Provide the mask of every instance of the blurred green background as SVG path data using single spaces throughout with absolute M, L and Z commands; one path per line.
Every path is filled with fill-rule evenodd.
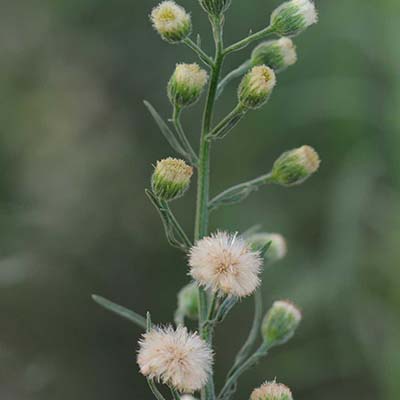
M 152 398 L 143 378 L 138 375 L 135 357 L 139 329 L 92 304 L 90 293 L 98 293 L 142 313 L 151 309 L 154 320 L 167 323 L 172 318 L 177 290 L 188 281 L 184 257 L 166 244 L 158 217 L 144 195 L 155 160 L 173 154 L 142 105 L 143 98 L 150 100 L 166 118 L 170 112 L 164 89 L 177 61 L 196 61 L 189 49 L 164 43 L 152 29 L 147 16 L 156 3 L 146 0 L 67 0 L 1 1 L 0 19 L 0 228 L 1 232 L 0 291 L 0 397 L 5 400 L 133 399 Z M 290 251 L 286 259 L 264 273 L 265 306 L 280 298 L 291 298 L 304 308 L 304 321 L 297 337 L 287 346 L 276 349 L 257 369 L 243 377 L 236 399 L 247 399 L 252 388 L 274 377 L 292 387 L 296 400 L 364 399 L 394 400 L 400 398 L 400 270 L 400 163 L 400 45 L 400 2 L 396 0 L 317 0 L 321 22 L 296 39 L 300 62 L 283 73 L 269 104 L 259 112 L 252 112 L 228 138 L 213 147 L 212 193 L 268 171 L 274 159 L 285 150 L 309 143 L 317 149 L 323 161 L 320 172 L 299 188 L 266 187 L 241 204 L 213 213 L 211 227 L 242 231 L 258 222 L 267 230 L 285 234 Z M 245 299 L 216 333 L 217 377 L 220 382 L 247 333 L 251 318 L 251 301 Z M 278 0 L 234 0 L 226 22 L 226 43 L 233 43 L 252 29 L 262 28 Z M 195 32 L 200 32 L 208 51 L 211 38 L 207 21 L 196 0 L 182 0 L 181 4 L 192 11 Z M 173 206 L 187 231 L 193 230 L 194 184 L 189 194 Z M 184 122 L 194 144 L 198 141 L 200 105 L 186 113 Z M 235 101 L 235 82 L 220 101 L 217 116 L 222 116 Z M 227 60 L 224 71 L 230 70 L 249 55 L 250 48 Z

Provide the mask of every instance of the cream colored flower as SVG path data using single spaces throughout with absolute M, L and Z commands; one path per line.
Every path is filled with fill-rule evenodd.
M 259 252 L 252 251 L 249 245 L 242 239 L 236 235 L 231 235 L 225 232 L 219 232 L 197 242 L 195 246 L 191 249 L 189 258 L 190 274 L 200 285 L 212 290 L 214 292 L 220 291 L 226 294 L 241 297 L 247 296 L 253 293 L 260 284 L 259 273 L 260 273 L 262 261 Z
M 185 327 L 180 326 L 175 330 L 171 327 L 162 328 L 158 327 L 154 328 L 149 332 L 145 334 L 139 342 L 140 347 L 137 360 L 142 374 L 152 379 L 156 379 L 174 388 L 180 392 L 189 393 L 199 390 L 207 383 L 208 376 L 212 369 L 213 354 L 207 343 L 200 338 L 197 333 L 189 333 Z
M 153 10 L 151 14 L 151 20 L 154 27 L 162 37 L 165 40 L 172 43 L 176 43 L 181 41 L 189 35 L 191 31 L 191 18 L 184 8 L 176 4 L 174 1 L 169 0 L 161 3 L 156 7 Z
M 282 384 L 274 382 L 266 382 L 260 387 L 256 389 L 252 392 L 250 400 L 292 400 L 292 394 L 289 388 Z
M 304 19 L 305 23 L 307 27 L 318 22 L 318 16 L 314 2 L 309 0 L 292 0 L 292 4 L 297 7 L 298 7 L 298 14 L 302 16 Z

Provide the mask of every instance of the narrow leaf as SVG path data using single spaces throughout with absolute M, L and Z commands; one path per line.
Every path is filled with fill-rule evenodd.
M 105 298 L 94 294 L 92 298 L 95 302 L 104 308 L 130 321 L 134 323 L 142 329 L 146 329 L 146 319 L 142 316 L 133 311 L 132 311 Z
M 152 116 L 159 128 L 161 132 L 166 139 L 170 145 L 174 150 L 182 155 L 183 155 L 186 159 L 188 155 L 182 147 L 175 135 L 175 134 L 169 127 L 163 119 L 155 109 L 148 101 L 144 101 L 144 104 Z

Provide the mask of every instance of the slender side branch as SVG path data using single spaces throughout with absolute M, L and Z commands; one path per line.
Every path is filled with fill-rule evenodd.
M 198 45 L 189 38 L 188 37 L 183 40 L 183 42 L 197 54 L 202 62 L 208 66 L 213 68 L 213 61 Z
M 269 26 L 249 36 L 248 37 L 228 47 L 224 50 L 224 55 L 227 55 L 233 52 L 238 51 L 248 46 L 251 42 L 262 39 L 263 38 L 268 36 L 269 35 L 274 33 L 273 29 Z
M 194 150 L 193 149 L 183 129 L 180 119 L 181 113 L 181 109 L 176 106 L 174 106 L 173 115 L 172 120 L 179 138 L 181 142 L 181 144 L 188 156 L 190 163 L 194 166 L 196 166 L 198 162 L 198 157 Z
M 156 398 L 158 400 L 166 400 L 164 396 L 161 393 L 156 386 L 156 385 L 152 379 L 147 379 L 148 384 L 152 392 Z
M 252 192 L 258 190 L 262 186 L 273 181 L 270 173 L 252 180 L 232 187 L 226 190 L 215 197 L 209 202 L 209 211 L 213 211 L 223 205 L 229 205 L 237 203 L 243 200 L 249 196 Z

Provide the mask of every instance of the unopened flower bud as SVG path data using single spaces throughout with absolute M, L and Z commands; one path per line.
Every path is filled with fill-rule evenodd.
M 179 312 L 185 317 L 195 320 L 198 318 L 198 286 L 194 283 L 190 283 L 182 288 L 178 294 L 178 308 Z
M 317 152 L 310 146 L 305 145 L 299 148 L 285 152 L 274 163 L 272 171 L 272 180 L 276 183 L 286 186 L 291 186 L 300 184 L 318 170 L 320 164 L 320 160 Z
M 253 391 L 251 395 L 250 400 L 293 400 L 292 394 L 289 388 L 285 385 L 274 382 L 266 382 L 258 388 Z
M 172 158 L 169 158 L 158 161 L 152 176 L 152 189 L 155 195 L 161 199 L 167 201 L 173 200 L 182 196 L 189 186 L 191 177 L 193 173 L 193 168 L 187 164 L 182 160 Z
M 199 97 L 208 80 L 208 75 L 206 71 L 195 64 L 178 64 L 168 84 L 168 96 L 172 104 L 179 107 L 186 107 L 195 103 Z
M 176 4 L 174 1 L 169 0 L 161 3 L 151 11 L 151 20 L 154 27 L 164 40 L 171 43 L 176 43 L 180 42 L 190 35 L 192 27 L 190 14 L 187 13 L 184 8 Z
M 292 0 L 284 3 L 276 9 L 273 12 L 271 16 L 271 26 L 274 32 L 283 36 L 294 36 L 300 33 L 310 26 L 318 21 L 318 13 L 312 0 Z
M 301 313 L 297 307 L 288 301 L 275 301 L 263 320 L 261 329 L 264 342 L 270 346 L 273 346 L 285 343 L 293 336 L 302 318 Z
M 266 103 L 276 83 L 276 79 L 274 71 L 270 68 L 264 65 L 253 67 L 243 78 L 240 84 L 238 95 L 240 104 L 247 109 L 257 109 Z
M 196 398 L 190 395 L 183 395 L 179 398 L 182 400 L 197 400 Z
M 231 0 L 199 0 L 202 7 L 208 14 L 210 14 L 214 16 L 218 16 L 224 13 L 229 7 L 231 3 Z
M 261 250 L 269 244 L 267 251 L 265 253 L 264 257 L 267 261 L 274 262 L 284 258 L 287 252 L 287 246 L 285 238 L 281 234 L 273 233 L 262 232 L 260 233 L 256 233 L 250 236 L 247 240 L 251 245 L 254 250 Z
M 290 66 L 296 63 L 297 59 L 296 49 L 291 39 L 286 37 L 279 38 L 281 39 L 267 41 L 260 44 L 253 50 L 251 58 L 252 65 L 260 65 L 264 64 L 276 71 L 281 71 Z

